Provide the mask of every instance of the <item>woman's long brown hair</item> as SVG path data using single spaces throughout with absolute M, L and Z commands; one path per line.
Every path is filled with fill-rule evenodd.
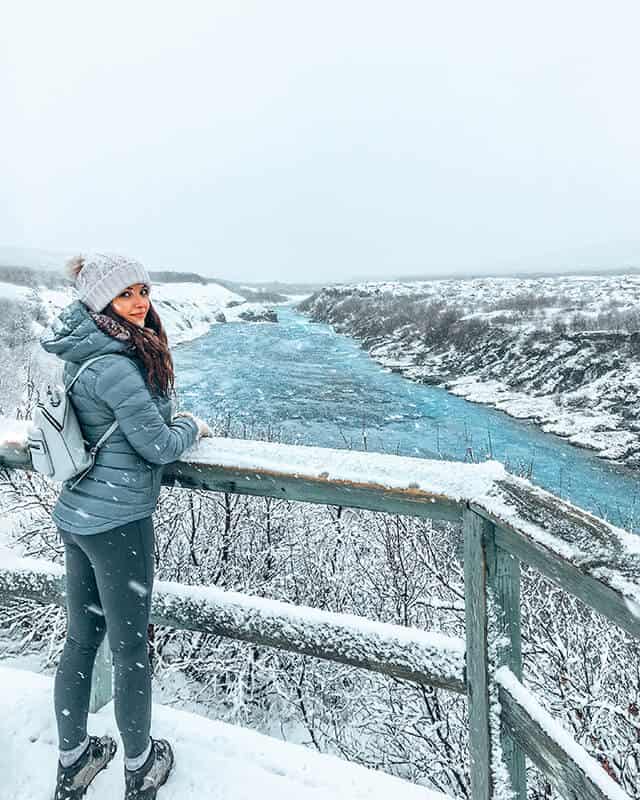
M 101 314 L 112 318 L 129 332 L 132 349 L 136 355 L 141 361 L 146 371 L 146 380 L 151 391 L 166 396 L 175 393 L 175 377 L 172 357 L 168 345 L 167 336 L 158 314 L 151 303 L 144 322 L 144 329 L 129 322 L 114 311 L 110 304 L 102 310 Z

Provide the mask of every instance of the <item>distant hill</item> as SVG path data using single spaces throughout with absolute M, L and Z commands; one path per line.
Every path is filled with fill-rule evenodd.
M 0 264 L 0 282 L 10 283 L 15 285 L 32 287 L 43 286 L 49 289 L 56 289 L 71 285 L 71 280 L 67 278 L 62 269 L 55 271 L 33 267 L 4 265 Z
M 444 272 L 435 274 L 423 275 L 418 274 L 404 275 L 395 275 L 390 279 L 379 277 L 364 278 L 359 277 L 349 281 L 344 280 L 344 284 L 356 284 L 368 282 L 385 282 L 389 281 L 410 282 L 427 282 L 437 280 L 470 280 L 482 278 L 512 278 L 531 279 L 557 277 L 567 277 L 588 275 L 599 276 L 610 276 L 622 274 L 640 274 L 640 266 L 623 266 L 597 267 L 593 266 L 549 269 L 536 271 L 528 270 L 496 271 L 488 269 L 484 271 L 471 271 L 463 273 Z
M 205 285 L 209 283 L 217 283 L 222 285 L 221 281 L 206 278 L 194 272 L 178 272 L 167 270 L 156 271 L 150 269 L 149 274 L 153 281 L 161 283 L 199 283 Z
M 320 290 L 331 283 L 286 283 L 278 281 L 258 282 L 251 281 L 235 282 L 218 278 L 204 279 L 216 283 L 244 297 L 250 302 L 281 302 L 285 300 L 287 295 L 298 295 L 302 294 L 309 295 Z

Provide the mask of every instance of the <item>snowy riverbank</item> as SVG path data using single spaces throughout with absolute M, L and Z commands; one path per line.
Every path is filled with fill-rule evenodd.
M 519 419 L 529 420 L 548 432 L 564 437 L 573 444 L 596 451 L 600 457 L 635 467 L 640 465 L 640 424 L 637 413 L 640 390 L 640 336 L 636 332 L 640 292 L 640 276 L 617 275 L 529 279 L 497 278 L 416 283 L 370 283 L 323 290 L 302 306 L 312 319 L 331 324 L 338 332 L 356 337 L 378 363 L 414 381 L 440 385 L 470 401 L 487 404 Z

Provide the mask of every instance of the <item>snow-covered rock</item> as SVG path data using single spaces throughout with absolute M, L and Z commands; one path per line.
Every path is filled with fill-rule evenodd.
M 273 309 L 257 306 L 259 307 L 246 308 L 238 314 L 238 318 L 246 322 L 278 322 L 277 314 Z

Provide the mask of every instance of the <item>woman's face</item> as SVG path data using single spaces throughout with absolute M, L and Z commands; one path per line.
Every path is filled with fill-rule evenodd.
M 140 327 L 144 327 L 144 322 L 150 306 L 149 291 L 148 285 L 144 283 L 139 283 L 128 287 L 115 298 L 111 302 L 112 309 L 119 315 L 129 322 Z

